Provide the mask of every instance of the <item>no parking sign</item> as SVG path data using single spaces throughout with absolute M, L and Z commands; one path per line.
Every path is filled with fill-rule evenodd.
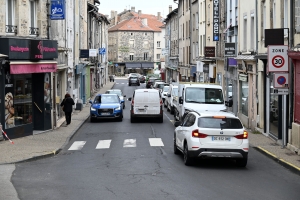
M 271 72 L 288 72 L 289 70 L 289 65 L 287 52 L 288 50 L 288 46 L 286 45 L 269 45 L 268 48 L 268 71 Z
M 274 78 L 273 80 L 274 84 L 274 88 L 289 88 L 289 74 L 287 73 L 274 73 Z

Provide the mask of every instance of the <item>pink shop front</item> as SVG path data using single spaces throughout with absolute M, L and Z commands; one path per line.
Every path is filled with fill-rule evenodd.
M 52 73 L 55 73 L 57 69 L 57 63 L 55 59 L 58 57 L 57 46 L 57 41 L 51 40 L 36 40 L 9 38 L 0 38 L 0 54 L 3 54 L 8 57 L 1 58 L 0 63 L 0 121 L 3 129 L 7 134 L 10 139 L 32 135 L 36 131 L 42 131 L 52 129 L 52 95 Z

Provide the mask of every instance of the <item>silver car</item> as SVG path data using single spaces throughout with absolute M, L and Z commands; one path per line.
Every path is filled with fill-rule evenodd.
M 109 94 L 117 94 L 122 102 L 124 100 L 123 107 L 124 110 L 125 108 L 125 99 L 124 98 L 127 96 L 123 94 L 122 91 L 123 90 L 117 89 L 110 89 L 112 90 L 108 90 L 104 93 Z

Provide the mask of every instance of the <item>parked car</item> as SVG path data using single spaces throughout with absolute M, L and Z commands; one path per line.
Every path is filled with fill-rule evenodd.
M 168 91 L 169 89 L 169 85 L 164 85 L 161 91 L 162 98 L 163 102 L 164 103 L 167 96 Z
M 145 83 L 146 78 L 144 77 L 146 76 L 140 75 L 139 78 L 140 83 Z
M 125 108 L 125 102 L 124 97 L 125 97 L 127 96 L 123 94 L 122 91 L 123 90 L 117 89 L 110 89 L 112 90 L 108 90 L 104 93 L 109 94 L 117 94 L 122 102 L 123 108 L 124 110 Z
M 136 73 L 130 73 L 128 77 L 129 80 L 129 78 L 134 76 L 135 77 L 139 77 L 140 74 Z
M 128 98 L 129 101 L 131 101 L 130 117 L 131 123 L 135 122 L 137 118 L 152 118 L 157 119 L 161 124 L 163 121 L 163 112 L 161 95 L 159 91 L 158 90 L 148 89 L 136 89 L 134 92 L 133 96 Z
M 159 90 L 161 93 L 164 86 L 169 86 L 169 84 L 161 81 L 155 81 L 154 86 L 153 84 L 153 88 Z
M 140 86 L 140 82 L 138 77 L 136 76 L 131 76 L 128 80 L 128 84 L 129 86 L 134 85 Z
M 155 82 L 156 78 L 149 78 L 146 84 L 146 88 L 152 88 Z
M 100 94 L 95 97 L 93 101 L 92 100 L 88 101 L 91 103 L 90 112 L 90 121 L 93 122 L 97 120 L 98 119 L 117 119 L 122 122 L 123 116 L 123 110 L 122 105 L 124 101 L 125 100 L 121 100 L 117 94 Z
M 175 109 L 177 108 L 176 106 L 178 103 L 178 85 L 171 84 L 169 87 L 169 89 L 167 93 L 167 97 L 165 99 L 164 106 L 167 107 L 167 111 L 170 111 L 171 114 L 174 114 Z
M 244 167 L 247 165 L 249 145 L 248 137 L 248 133 L 243 126 L 239 118 L 232 113 L 226 112 L 204 112 L 190 111 L 184 117 L 182 122 L 175 122 L 174 141 L 174 153 L 177 154 L 182 152 L 184 156 L 183 160 L 185 165 L 192 165 L 195 158 L 223 158 L 234 159 L 239 167 Z

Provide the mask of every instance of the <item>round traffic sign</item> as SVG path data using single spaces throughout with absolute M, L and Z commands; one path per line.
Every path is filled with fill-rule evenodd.
M 277 79 L 277 83 L 280 85 L 282 85 L 286 84 L 286 78 L 283 76 L 279 76 Z
M 273 57 L 272 61 L 272 65 L 277 68 L 281 68 L 284 64 L 285 62 L 284 58 L 280 55 L 277 55 Z

